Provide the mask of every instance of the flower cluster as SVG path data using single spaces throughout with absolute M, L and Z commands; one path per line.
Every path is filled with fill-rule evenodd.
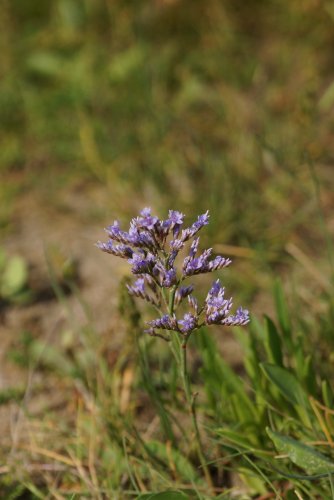
M 98 242 L 97 246 L 103 251 L 127 260 L 131 267 L 132 273 L 138 277 L 133 284 L 128 286 L 129 293 L 148 302 L 161 312 L 161 317 L 148 322 L 147 333 L 169 339 L 155 331 L 158 330 L 177 331 L 184 339 L 188 338 L 193 331 L 204 325 L 246 325 L 249 321 L 249 315 L 248 311 L 239 307 L 235 314 L 231 314 L 232 298 L 225 298 L 225 290 L 217 279 L 213 284 L 207 295 L 204 303 L 200 308 L 193 294 L 194 288 L 193 284 L 184 284 L 185 280 L 194 275 L 207 273 L 225 268 L 231 264 L 231 259 L 220 256 L 212 256 L 213 252 L 212 248 L 199 252 L 199 238 L 197 234 L 203 227 L 209 223 L 209 212 L 200 215 L 190 227 L 184 228 L 184 214 L 170 209 L 167 220 L 161 220 L 157 217 L 152 215 L 150 208 L 144 208 L 138 217 L 131 220 L 128 232 L 121 230 L 118 220 L 105 229 L 110 239 L 105 243 Z M 177 319 L 176 312 L 180 304 L 187 300 L 189 309 L 182 318 Z M 188 240 L 193 240 L 179 270 L 175 264 L 176 260 L 180 253 L 186 251 Z

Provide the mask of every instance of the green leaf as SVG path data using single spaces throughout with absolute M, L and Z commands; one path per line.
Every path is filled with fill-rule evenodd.
M 244 422 L 253 420 L 257 418 L 259 414 L 258 410 L 254 405 L 247 393 L 240 377 L 235 374 L 220 355 L 217 347 L 212 337 L 203 329 L 197 336 L 197 344 L 202 354 L 203 364 L 201 371 L 210 402 L 214 407 L 214 403 L 219 404 L 232 394 L 234 395 L 233 401 L 229 399 L 234 410 L 234 417 L 239 419 Z
M 334 463 L 321 453 L 314 448 L 304 444 L 292 438 L 280 434 L 268 428 L 266 430 L 270 438 L 273 442 L 278 452 L 281 454 L 287 455 L 292 462 L 306 471 L 310 474 L 319 474 L 334 471 Z
M 137 72 L 146 56 L 146 50 L 144 45 L 138 44 L 130 48 L 113 56 L 112 60 L 109 66 L 109 75 L 112 82 L 116 82 L 118 83 L 126 81 L 136 70 Z
M 282 330 L 286 337 L 291 341 L 291 325 L 288 308 L 285 300 L 284 293 L 281 281 L 277 279 L 274 285 L 274 296 L 276 305 L 276 309 L 279 323 Z
M 225 427 L 221 427 L 223 428 L 216 429 L 216 433 L 224 438 L 233 445 L 240 446 L 246 450 L 251 450 L 252 451 L 258 446 L 257 437 L 255 432 L 251 432 L 243 433 L 229 429 Z
M 293 404 L 299 405 L 305 408 L 309 406 L 308 400 L 306 395 L 302 387 L 296 377 L 290 372 L 286 369 L 282 367 L 273 364 L 267 363 L 262 363 L 260 366 L 267 377 L 279 390 L 284 397 Z
M 2 272 L 4 270 L 7 258 L 6 252 L 0 247 L 0 272 Z
M 156 457 L 158 458 L 168 465 L 172 463 L 180 477 L 186 481 L 193 482 L 198 481 L 199 477 L 191 463 L 186 459 L 184 455 L 174 448 L 168 446 L 164 443 L 157 441 L 153 440 L 145 443 L 146 448 Z
M 28 275 L 27 265 L 25 261 L 22 257 L 18 256 L 14 256 L 9 259 L 2 276 L 0 292 L 3 297 L 9 298 L 15 295 L 21 291 L 27 283 Z
M 267 491 L 267 486 L 265 482 L 261 476 L 254 474 L 254 469 L 248 469 L 245 467 L 239 467 L 237 471 L 238 475 L 243 483 L 247 486 L 250 494 L 254 496 L 255 495 L 258 497 L 265 494 Z
M 333 393 L 329 384 L 327 380 L 323 380 L 321 383 L 321 387 L 323 400 L 326 406 L 330 408 L 332 408 L 334 400 Z
M 334 82 L 331 82 L 330 84 L 325 91 L 319 101 L 319 107 L 321 111 L 325 111 L 326 112 L 333 106 L 334 100 Z M 332 10 L 332 14 L 334 12 L 333 8 Z
M 30 73 L 39 77 L 47 78 L 51 78 L 58 77 L 63 74 L 64 63 L 60 56 L 54 52 L 48 51 L 35 51 L 27 58 L 26 65 L 29 72 Z
M 307 390 L 309 394 L 312 394 L 315 398 L 317 395 L 317 391 L 318 387 L 316 373 L 313 364 L 313 360 L 312 355 L 309 355 L 304 358 L 304 363 L 303 372 L 302 374 L 304 383 Z
M 265 345 L 268 357 L 270 362 L 283 367 L 282 344 L 281 339 L 279 335 L 278 331 L 274 323 L 269 317 L 265 316 Z
M 138 500 L 189 500 L 190 497 L 184 493 L 180 491 L 172 490 L 167 490 L 167 491 L 156 493 L 145 493 L 140 495 L 135 499 Z

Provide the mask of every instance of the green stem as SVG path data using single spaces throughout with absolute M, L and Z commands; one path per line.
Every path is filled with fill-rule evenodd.
M 191 390 L 191 384 L 188 372 L 187 365 L 187 344 L 189 337 L 181 344 L 182 354 L 182 378 L 186 399 L 190 410 L 195 437 L 198 458 L 203 469 L 209 487 L 213 490 L 214 488 L 211 477 L 205 457 L 202 443 L 197 420 L 196 407 L 196 394 L 193 394 Z
M 190 378 L 189 377 L 187 365 L 187 345 L 190 335 L 184 337 L 183 343 L 174 333 L 172 340 L 172 349 L 178 365 L 180 366 L 181 376 L 185 395 L 191 416 L 194 432 L 198 458 L 210 489 L 213 490 L 214 488 L 209 470 L 206 461 L 201 440 L 197 419 L 195 402 L 196 394 L 192 394 Z M 177 285 L 175 285 L 170 292 L 169 301 L 169 313 L 172 317 L 174 313 L 175 294 L 177 289 Z
M 169 310 L 169 314 L 172 316 L 174 313 L 174 308 L 175 296 L 177 288 L 177 285 L 174 285 L 171 290 L 169 297 L 169 306 L 168 304 Z

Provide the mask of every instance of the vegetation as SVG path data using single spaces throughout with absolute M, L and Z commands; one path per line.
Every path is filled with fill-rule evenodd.
M 333 130 L 334 80 L 332 59 L 334 10 L 327 0 L 282 1 L 158 0 L 135 3 L 122 0 L 56 0 L 52 2 L 2 0 L 0 22 L 0 230 L 2 239 L 0 261 L 0 311 L 2 322 L 0 413 L 3 424 L 0 452 L 0 498 L 91 498 L 171 500 L 225 498 L 278 498 L 297 499 L 333 498 L 334 395 L 332 383 L 334 305 L 333 200 Z M 222 281 L 251 313 L 250 325 L 230 331 L 204 327 L 194 333 L 188 343 L 189 373 L 206 467 L 201 466 L 189 412 L 168 344 L 143 333 L 148 312 L 129 295 L 117 267 L 105 268 L 106 256 L 88 251 L 101 235 L 98 230 L 119 218 L 126 220 L 144 206 L 152 206 L 160 216 L 172 207 L 193 218 L 209 209 L 211 217 L 202 245 L 233 259 L 235 266 L 222 272 Z M 96 260 L 106 282 L 112 282 L 107 296 L 101 274 L 94 281 L 81 271 L 91 259 Z M 94 286 L 100 300 L 98 306 L 86 299 L 85 292 Z M 55 239 L 39 253 L 39 239 L 49 235 Z M 78 237 L 77 253 L 74 257 L 70 246 Z M 79 303 L 84 319 L 78 323 L 76 312 Z M 203 291 L 212 283 L 202 277 Z

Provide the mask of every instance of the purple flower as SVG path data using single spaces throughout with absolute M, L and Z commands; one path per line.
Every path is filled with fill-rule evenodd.
M 170 210 L 169 213 L 169 217 L 168 221 L 173 231 L 173 235 L 174 237 L 178 235 L 179 233 L 184 220 L 184 216 L 185 215 L 180 212 L 172 210 Z
M 175 224 L 179 225 L 183 224 L 184 219 L 185 215 L 180 212 L 172 210 L 169 210 L 169 220 L 170 220 L 172 224 L 177 225 Z
M 200 229 L 205 225 L 209 224 L 209 213 L 208 211 L 204 214 L 200 215 L 195 223 L 193 223 L 191 227 L 186 229 L 182 231 L 181 236 L 181 240 L 186 241 L 195 236 Z
M 231 259 L 222 257 L 223 256 L 217 256 L 210 262 L 208 266 L 208 270 L 209 272 L 224 268 L 225 267 L 229 266 L 232 262 Z
M 186 313 L 183 318 L 183 319 L 178 321 L 178 324 L 180 329 L 182 333 L 187 334 L 188 334 L 196 328 L 198 320 L 197 317 L 190 313 Z
M 103 251 L 120 257 L 130 259 L 133 255 L 133 250 L 128 246 L 121 244 L 123 245 L 114 245 L 111 239 L 106 243 L 99 242 L 95 245 Z
M 132 239 L 129 233 L 122 231 L 119 226 L 119 222 L 114 220 L 114 224 L 109 226 L 105 229 L 108 234 L 110 239 L 126 244 L 132 243 Z
M 220 281 L 218 278 L 213 284 L 207 295 L 206 300 L 206 304 L 211 298 L 216 297 L 222 297 L 224 296 L 225 288 L 220 286 Z
M 170 248 L 175 251 L 179 252 L 184 246 L 184 242 L 182 240 L 176 239 L 172 239 L 170 243 Z
M 146 207 L 141 210 L 140 215 L 145 218 L 146 217 L 151 217 L 151 209 L 150 207 Z
M 230 310 L 232 306 L 232 299 L 225 299 L 224 294 L 225 290 L 220 284 L 218 279 L 212 286 L 206 298 L 205 303 L 205 308 L 206 324 L 219 324 L 226 316 Z
M 232 261 L 230 259 L 219 256 L 215 257 L 213 260 L 209 261 L 209 259 L 212 253 L 212 249 L 211 248 L 204 251 L 205 252 L 197 258 L 193 256 L 196 254 L 198 242 L 198 237 L 193 243 L 188 257 L 185 258 L 183 265 L 183 273 L 185 276 L 189 276 L 202 273 L 206 273 L 226 267 L 231 264 Z
M 176 272 L 174 268 L 170 269 L 171 270 L 166 271 L 162 282 L 162 286 L 168 288 L 169 288 L 176 284 L 177 280 L 177 277 Z
M 147 207 L 140 212 L 139 216 L 131 220 L 128 232 L 121 230 L 120 225 L 117 220 L 106 229 L 109 239 L 106 243 L 98 242 L 97 245 L 102 251 L 128 260 L 131 267 L 132 273 L 138 277 L 132 285 L 127 285 L 128 290 L 131 295 L 138 297 L 155 306 L 161 313 L 161 317 L 148 322 L 149 326 L 146 332 L 154 336 L 159 336 L 169 341 L 171 332 L 175 332 L 186 340 L 192 332 L 204 324 L 233 325 L 246 325 L 249 321 L 249 315 L 248 311 L 239 307 L 235 314 L 231 314 L 232 304 L 232 298 L 225 298 L 225 290 L 218 280 L 213 283 L 202 306 L 198 305 L 197 299 L 193 295 L 194 285 L 182 284 L 188 277 L 203 273 L 207 273 L 222 269 L 231 264 L 231 259 L 220 256 L 212 257 L 212 248 L 206 249 L 198 256 L 199 238 L 195 236 L 209 221 L 209 215 L 208 211 L 198 217 L 196 221 L 188 228 L 182 229 L 185 217 L 183 213 L 170 209 L 167 220 L 160 220 L 151 213 L 151 209 Z M 183 260 L 182 267 L 177 266 L 177 257 L 190 240 L 192 240 L 187 256 Z M 178 320 L 175 314 L 177 309 L 185 306 L 184 298 L 187 298 L 189 310 Z M 169 330 L 169 333 L 156 333 L 160 330 Z
M 228 316 L 229 313 L 232 307 L 232 298 L 226 299 L 224 298 L 225 288 L 221 286 L 218 279 L 212 286 L 205 300 L 205 308 L 206 324 L 233 325 L 243 325 L 249 323 L 249 316 L 248 311 L 238 307 L 236 314 Z
M 197 252 L 198 248 L 199 241 L 199 237 L 198 237 L 196 238 L 195 238 L 191 245 L 190 251 L 189 253 L 189 257 L 194 258 Z
M 199 315 L 199 311 L 197 299 L 192 295 L 188 295 L 188 302 L 190 306 L 194 311 L 197 314 L 195 315 Z
M 154 216 L 151 215 L 151 208 L 147 207 L 140 212 L 140 217 L 139 217 L 135 220 L 138 227 L 145 228 L 149 230 L 153 230 L 156 223 L 159 221 L 158 217 Z
M 146 278 L 142 277 L 136 280 L 133 285 L 126 285 L 130 295 L 136 296 L 141 298 L 155 306 L 158 307 L 160 306 L 160 299 L 157 295 L 152 297 L 152 296 L 148 294 L 145 288 L 145 282 Z
M 173 250 L 170 254 L 168 258 L 167 263 L 168 267 L 173 267 L 177 256 L 179 251 Z
M 212 249 L 207 249 L 198 258 L 189 256 L 184 260 L 183 267 L 183 274 L 186 276 L 191 276 L 197 274 L 203 273 L 210 272 L 209 263 L 209 258 L 212 252 Z M 195 250 L 196 251 L 197 247 Z
M 231 315 L 224 319 L 221 323 L 221 324 L 231 326 L 242 326 L 248 324 L 250 320 L 249 315 L 249 311 L 240 307 L 237 310 L 235 315 Z
M 194 289 L 194 286 L 192 285 L 187 285 L 189 286 L 184 286 L 177 289 L 175 295 L 175 304 L 178 305 L 182 302 L 181 301 L 192 293 Z
M 135 295 L 140 295 L 145 293 L 145 280 L 144 278 L 140 278 L 136 280 L 132 286 L 127 285 L 128 290 L 132 292 Z
M 137 274 L 150 273 L 153 267 L 154 263 L 154 256 L 149 254 L 145 257 L 145 256 L 141 254 L 133 253 L 132 258 L 127 261 L 132 265 L 132 272 L 133 274 Z
M 167 314 L 166 314 L 160 318 L 150 321 L 147 323 L 153 328 L 171 330 L 175 330 L 178 328 L 176 319 Z

